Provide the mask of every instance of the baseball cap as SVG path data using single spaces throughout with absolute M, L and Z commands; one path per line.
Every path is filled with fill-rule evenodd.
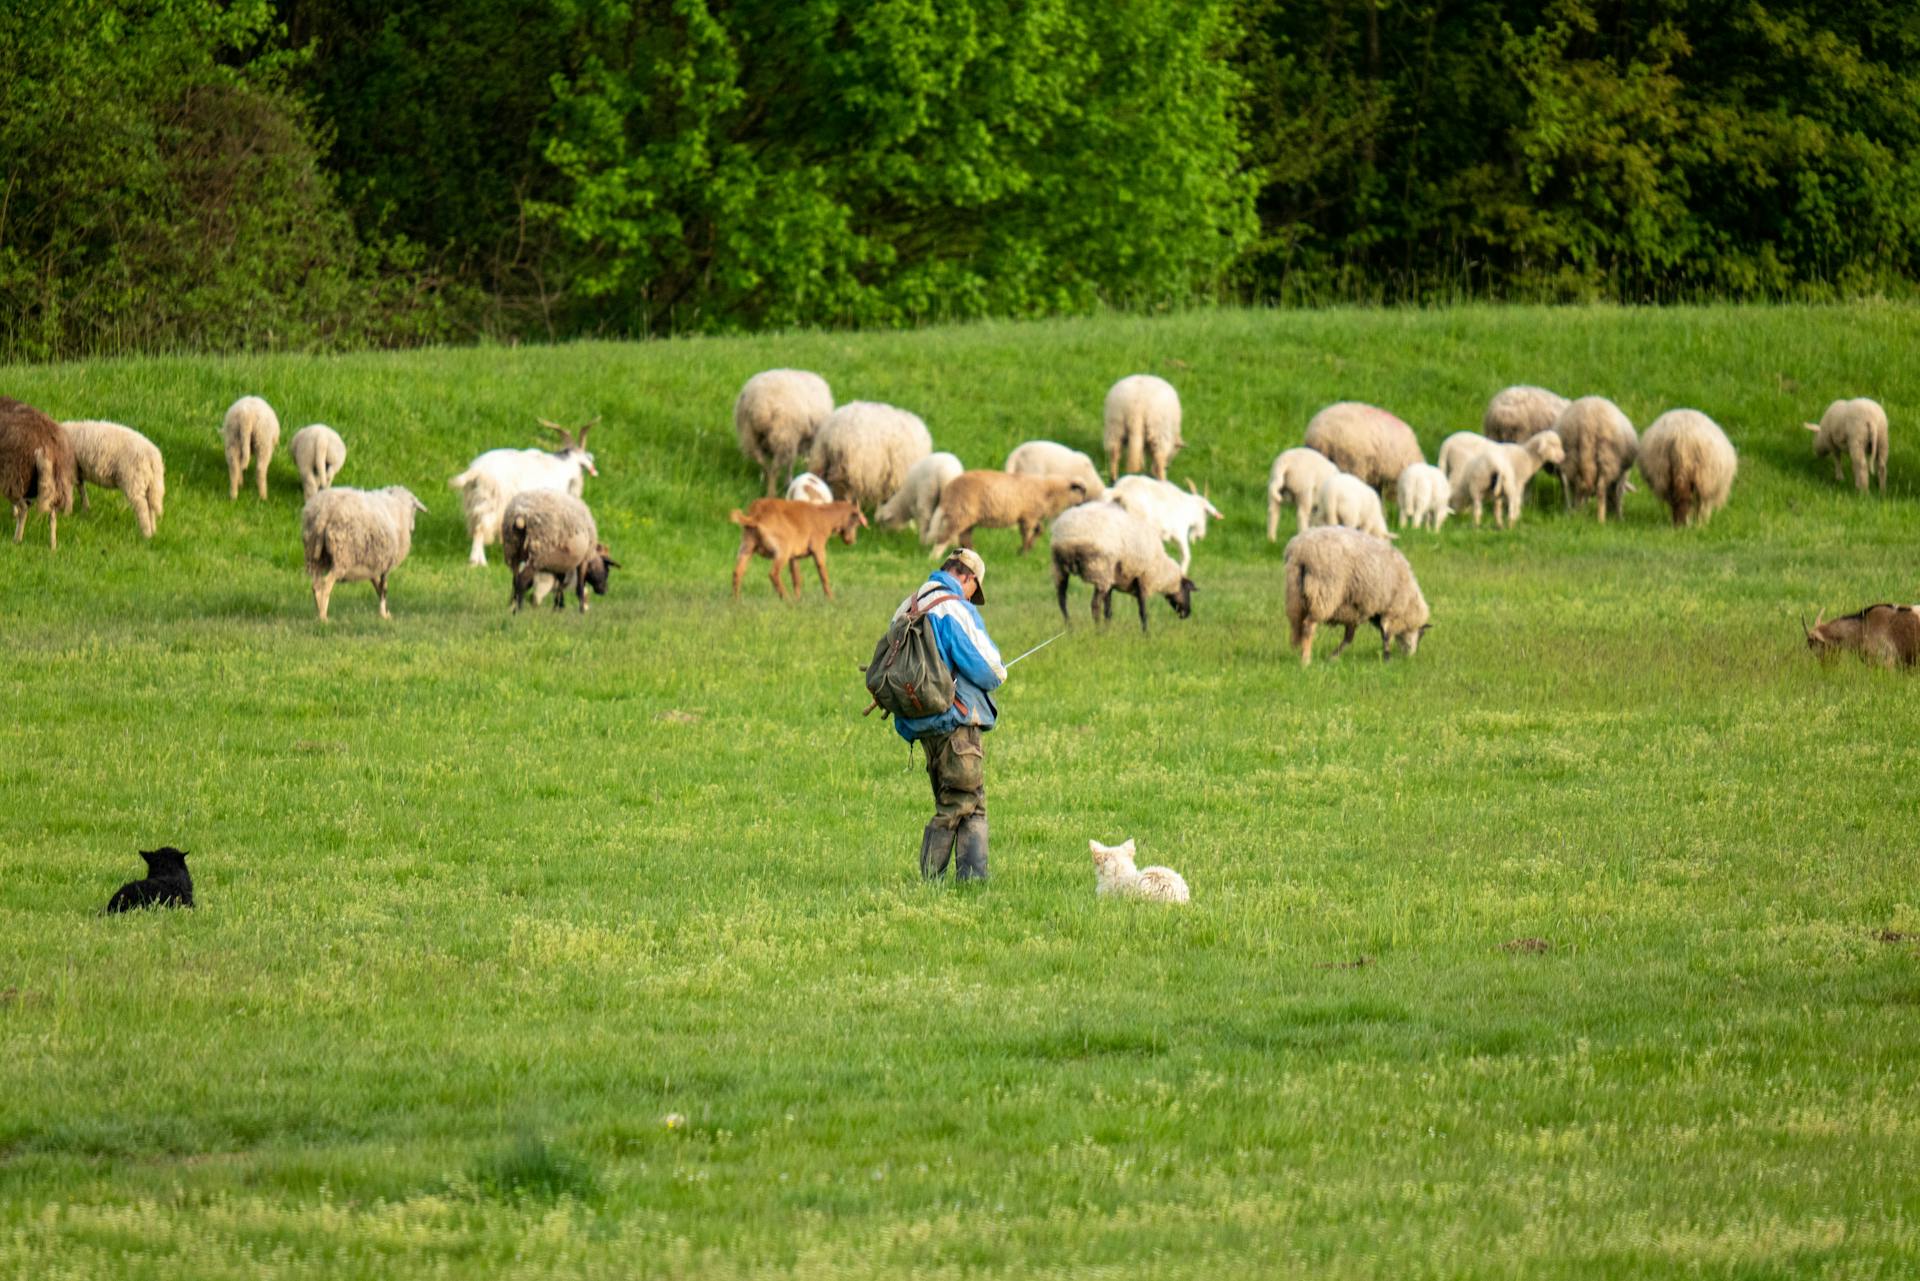
M 986 600 L 984 589 L 985 564 L 982 558 L 974 549 L 958 548 L 949 554 L 948 560 L 960 562 L 976 581 L 977 587 L 975 604 L 984 604 Z

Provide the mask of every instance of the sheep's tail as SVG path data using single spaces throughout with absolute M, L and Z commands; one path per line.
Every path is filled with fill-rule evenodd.
M 1129 418 L 1126 425 L 1126 467 L 1128 472 L 1136 474 L 1142 472 L 1144 465 L 1144 450 L 1145 428 L 1138 416 Z
M 448 480 L 448 487 L 457 490 L 463 489 L 474 479 L 476 472 L 471 468 Z
M 39 502 L 49 506 L 58 499 L 55 490 L 56 481 L 53 461 L 44 448 L 36 447 L 33 451 L 33 460 L 36 479 L 34 490 L 27 495 L 29 499 L 37 496 Z
M 156 521 L 162 516 L 165 494 L 165 483 L 163 467 L 155 467 L 150 474 L 147 489 L 147 497 L 152 516 Z

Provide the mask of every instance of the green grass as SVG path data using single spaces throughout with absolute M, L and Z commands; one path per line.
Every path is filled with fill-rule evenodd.
M 1236 313 L 843 335 L 320 358 L 156 359 L 6 370 L 4 389 L 51 412 L 132 422 L 166 450 L 171 493 L 158 538 L 142 544 L 120 497 L 0 553 L 0 692 L 0 1276 L 617 1276 L 1906 1277 L 1920 1266 L 1920 951 L 1920 913 L 1914 784 L 1920 705 L 1911 677 L 1807 656 L 1794 615 L 1915 597 L 1920 311 L 1859 308 Z M 1073 635 L 1016 669 L 987 749 L 994 880 L 979 892 L 921 885 L 913 870 L 927 783 L 865 703 L 855 664 L 927 562 L 908 534 L 867 536 L 831 556 L 839 600 L 778 604 L 759 570 L 732 602 L 729 509 L 757 491 L 732 439 L 730 399 L 748 374 L 779 363 L 822 370 L 840 396 L 906 404 L 973 466 L 1035 436 L 1097 448 L 1100 397 L 1120 374 L 1159 371 L 1181 388 L 1191 444 L 1174 473 L 1208 482 L 1228 517 L 1195 552 L 1195 617 L 1092 632 L 1076 584 Z M 1415 660 L 1382 666 L 1370 645 L 1303 672 L 1285 651 L 1278 550 L 1264 541 L 1265 467 L 1321 403 L 1352 397 L 1393 407 L 1434 447 L 1510 381 L 1612 395 L 1638 425 L 1680 404 L 1714 415 L 1742 452 L 1732 503 L 1704 530 L 1674 531 L 1644 491 L 1606 528 L 1535 498 L 1519 528 L 1402 536 L 1436 619 Z M 593 417 L 601 476 L 586 492 L 625 571 L 592 614 L 508 616 L 505 569 L 470 570 L 449 477 L 481 448 L 527 440 L 535 417 Z M 276 462 L 272 500 L 228 502 L 215 424 L 244 391 L 347 436 L 346 484 L 408 483 L 431 506 L 382 625 L 366 585 L 343 585 L 320 628 L 301 571 L 291 464 Z M 1884 500 L 1835 484 L 1798 424 L 1847 394 L 1876 394 L 1894 423 L 1893 492 Z M 1011 654 L 1058 627 L 1044 561 L 987 532 L 991 629 Z M 1085 839 L 1132 837 L 1194 887 L 1186 910 L 1096 901 Z M 95 917 L 145 844 L 191 849 L 199 910 Z

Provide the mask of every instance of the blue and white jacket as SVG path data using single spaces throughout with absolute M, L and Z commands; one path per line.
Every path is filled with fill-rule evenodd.
M 908 597 L 893 616 L 900 619 L 918 599 L 946 592 L 955 598 L 934 606 L 928 614 L 937 646 L 955 681 L 955 703 L 945 712 L 925 718 L 894 718 L 895 730 L 909 742 L 945 734 L 967 723 L 990 731 L 997 717 L 997 709 L 989 693 L 1003 683 L 1007 675 L 999 651 L 987 633 L 978 609 L 966 600 L 955 577 L 937 570 L 923 587 Z

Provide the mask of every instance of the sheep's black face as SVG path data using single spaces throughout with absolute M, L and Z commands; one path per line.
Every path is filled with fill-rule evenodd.
M 184 872 L 187 853 L 170 846 L 164 846 L 156 850 L 139 852 L 147 865 L 150 875 L 157 876 Z
M 603 556 L 597 556 L 586 563 L 584 574 L 585 581 L 596 595 L 606 596 L 610 569 L 617 567 L 617 563 L 611 561 Z
M 1168 594 L 1167 598 L 1177 617 L 1184 620 L 1191 616 L 1191 594 L 1196 589 L 1191 579 L 1183 578 L 1177 592 Z

